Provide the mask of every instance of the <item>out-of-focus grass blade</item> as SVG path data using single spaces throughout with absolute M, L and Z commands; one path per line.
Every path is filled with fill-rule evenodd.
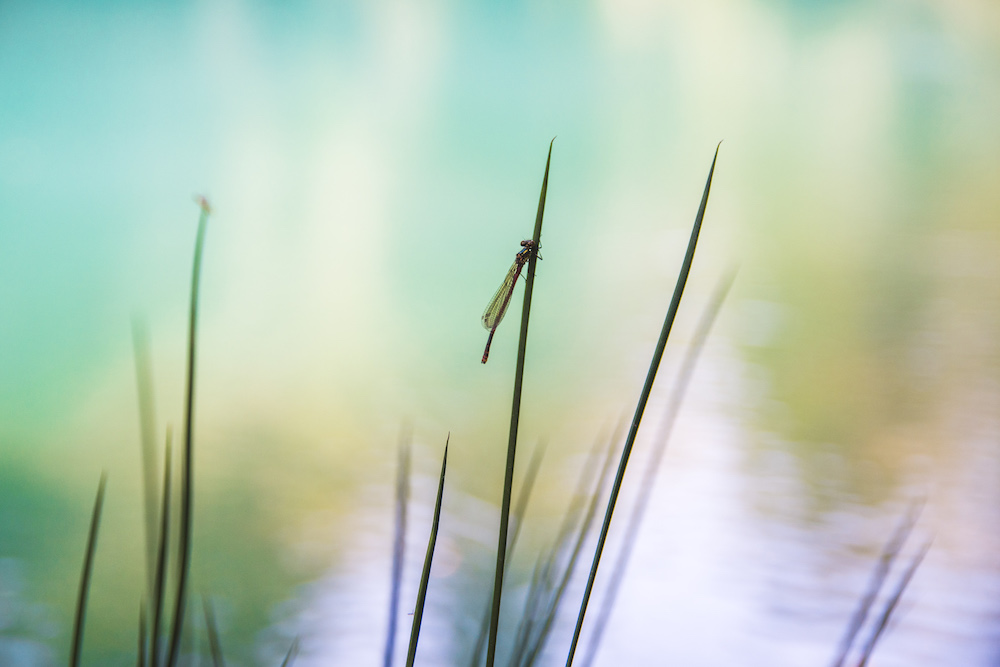
M 504 487 L 502 498 L 492 605 L 489 636 L 486 660 L 487 667 L 493 667 L 494 663 L 504 574 L 511 495 L 513 479 L 527 337 L 532 293 L 536 267 L 540 245 L 540 237 L 547 193 L 547 187 L 553 139 L 549 148 L 533 233 L 534 249 L 530 256 L 525 287 L 514 384 Z
M 637 497 L 622 540 L 622 547 L 612 568 L 609 582 L 593 625 L 588 644 L 581 666 L 589 667 L 595 659 L 603 633 L 615 602 L 632 550 L 634 546 L 667 444 L 701 351 L 718 314 L 735 278 L 736 272 L 734 267 L 721 279 L 703 312 L 674 384 L 659 436 L 645 468 Z
M 612 464 L 617 444 L 621 438 L 624 427 L 624 418 L 617 426 L 608 443 L 606 453 L 593 490 L 589 495 L 589 501 L 568 559 L 558 583 L 550 598 L 544 614 L 544 620 L 538 634 L 531 642 L 524 661 L 524 665 L 533 665 L 544 647 L 558 613 L 559 607 L 574 572 L 585 541 L 595 518 L 598 504 Z M 567 522 L 568 531 L 561 532 L 559 545 L 568 540 L 573 525 Z M 581 501 L 587 498 L 588 494 L 581 492 L 578 497 Z
M 225 664 L 214 611 L 209 598 L 203 594 L 202 598 L 204 614 L 209 643 L 214 667 L 224 667 Z
M 396 498 L 394 528 L 394 541 L 388 628 L 383 663 L 385 667 L 391 667 L 395 643 L 400 592 L 401 588 L 407 519 L 407 508 L 409 496 L 410 452 L 410 439 L 409 428 L 405 428 L 399 444 L 396 486 Z
M 171 495 L 171 481 L 172 429 L 168 426 L 167 430 L 164 459 L 164 472 L 160 513 L 159 534 L 156 558 L 154 586 L 152 607 L 153 617 L 150 646 L 150 662 L 152 667 L 160 667 L 160 633 L 163 610 L 164 594 L 168 555 Z
M 693 260 L 699 234 L 706 208 L 718 153 L 717 147 L 690 237 L 688 246 L 672 298 L 635 412 L 612 488 L 588 580 L 578 614 L 577 621 L 567 659 L 567 667 L 572 664 L 603 550 L 629 458 L 647 401 L 649 397 L 669 334 L 674 321 Z
M 514 512 L 515 519 L 514 528 L 507 546 L 506 558 L 510 558 L 517 542 L 526 509 L 546 447 L 545 441 L 541 441 L 535 449 L 521 484 L 521 489 L 519 493 Z M 489 626 L 492 605 L 488 602 L 483 614 L 480 630 L 472 653 L 470 667 L 476 667 L 479 663 L 479 659 L 485 643 Z
M 507 545 L 507 558 L 510 558 L 518 539 L 523 524 L 527 507 L 547 445 L 546 441 L 542 440 L 536 446 L 523 477 L 520 490 L 514 510 L 514 527 Z
M 551 582 L 546 580 L 547 576 L 546 567 L 551 556 L 543 552 L 539 556 L 536 561 L 524 607 L 514 639 L 512 652 L 508 661 L 509 667 L 515 667 L 520 661 L 526 649 L 528 640 L 533 631 L 543 595 L 547 592 L 546 588 Z M 559 545 L 554 545 L 552 549 L 557 549 Z
M 891 616 L 907 586 L 926 555 L 931 545 L 931 540 L 928 540 L 913 559 L 901 578 L 897 587 L 887 602 L 883 612 L 875 626 L 871 635 L 863 650 L 857 667 L 865 667 L 879 639 L 884 632 Z
M 832 667 L 843 667 L 856 637 L 863 625 L 885 581 L 895 559 L 906 542 L 919 517 L 924 503 L 922 499 L 913 502 L 902 518 L 882 551 L 870 578 L 866 590 L 862 596 L 839 645 L 837 654 L 832 663 Z
M 193 457 L 194 381 L 196 362 L 196 338 L 200 274 L 205 233 L 211 209 L 204 197 L 199 197 L 197 201 L 201 209 L 195 245 L 191 287 L 187 355 L 187 373 L 185 411 L 185 436 L 182 469 L 178 561 L 178 577 L 174 613 L 167 662 L 168 667 L 175 667 L 183 628 L 190 560 L 193 513 Z
M 145 600 L 141 600 L 139 610 L 139 625 L 137 655 L 137 667 L 146 667 L 146 649 L 147 645 L 146 628 L 147 624 L 146 611 L 146 604 Z
M 558 545 L 567 544 L 594 492 L 593 483 L 597 478 L 597 490 L 602 486 L 601 476 L 608 465 L 598 466 L 599 461 L 603 458 L 607 461 L 613 456 L 616 442 L 621 437 L 625 421 L 624 415 L 619 421 L 611 435 L 602 434 L 595 440 L 592 450 L 580 472 L 573 494 L 554 543 L 557 547 L 551 551 L 547 566 L 550 570 L 559 556 Z
M 297 654 L 298 654 L 300 641 L 299 637 L 296 637 L 293 641 L 285 658 L 282 663 L 281 667 L 291 667 Z
M 426 593 L 440 519 L 441 507 L 446 470 L 448 447 L 450 440 L 450 434 L 448 435 L 444 452 L 432 524 L 417 596 L 412 625 L 406 665 L 412 667 L 414 660 L 419 636 Z
M 144 515 L 146 546 L 146 565 L 147 587 L 146 599 L 152 600 L 154 594 L 156 549 L 158 528 L 157 523 L 157 477 L 156 430 L 151 356 L 148 331 L 142 319 L 134 317 L 132 323 L 132 330 L 137 386 L 140 427 L 141 457 L 143 477 Z
M 81 577 L 76 609 L 69 663 L 70 667 L 79 667 L 80 661 L 87 603 L 99 528 L 107 477 L 106 473 L 102 472 L 95 500 Z

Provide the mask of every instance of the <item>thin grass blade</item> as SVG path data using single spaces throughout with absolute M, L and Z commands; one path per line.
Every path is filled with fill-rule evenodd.
M 224 667 L 225 665 L 221 643 L 213 607 L 210 600 L 207 596 L 203 595 L 202 598 L 205 621 L 213 663 L 213 667 Z
M 493 667 L 495 658 L 506 550 L 512 488 L 523 378 L 525 355 L 531 302 L 543 220 L 552 150 L 553 138 L 549 148 L 532 239 L 534 245 L 530 254 L 528 264 L 528 272 L 524 294 L 517 360 L 516 364 L 503 496 L 502 498 L 492 605 L 489 637 L 486 661 L 487 667 Z
M 146 545 L 146 565 L 147 587 L 146 599 L 153 600 L 155 584 L 155 569 L 158 527 L 157 522 L 157 484 L 158 480 L 156 444 L 155 404 L 153 390 L 152 367 L 148 329 L 142 319 L 135 317 L 132 322 L 132 332 L 136 374 L 140 428 L 141 457 L 143 478 L 144 522 Z
M 589 500 L 568 559 L 558 583 L 549 599 L 544 616 L 544 620 L 537 635 L 533 640 L 523 662 L 524 665 L 533 665 L 544 647 L 556 619 L 561 602 L 574 573 L 579 557 L 596 515 L 599 500 L 610 472 L 617 444 L 621 438 L 624 427 L 624 418 L 617 426 L 608 443 L 606 453 L 593 490 L 589 495 Z M 565 541 L 570 535 L 568 530 L 560 539 Z
M 933 541 L 927 540 L 921 548 L 904 573 L 892 595 L 887 602 L 883 612 L 877 622 L 871 635 L 862 652 L 857 667 L 865 667 L 878 641 L 886 629 L 891 616 L 910 581 L 926 555 Z
M 693 261 L 699 235 L 706 208 L 718 153 L 717 147 L 706 183 L 699 209 L 694 223 L 686 253 L 656 348 L 653 355 L 645 383 L 639 399 L 612 488 L 588 580 L 579 611 L 577 621 L 567 659 L 567 667 L 572 664 L 603 550 L 631 451 L 658 369 L 667 340 L 673 324 Z
M 102 472 L 95 500 L 82 571 L 75 615 L 73 634 L 69 662 L 70 667 L 78 667 L 80 663 L 89 589 L 105 492 L 107 477 L 106 472 Z
M 528 639 L 534 630 L 544 595 L 550 582 L 546 580 L 546 565 L 551 556 L 543 552 L 536 560 L 525 603 L 524 610 L 521 616 L 515 636 L 513 647 L 508 663 L 508 667 L 516 667 L 527 649 Z M 559 544 L 553 546 L 553 550 L 557 549 Z
M 672 390 L 663 422 L 652 453 L 643 473 L 638 495 L 629 518 L 622 541 L 622 547 L 612 568 L 610 578 L 590 635 L 586 654 L 581 662 L 581 667 L 590 667 L 595 658 L 629 561 L 671 433 L 699 357 L 723 303 L 730 290 L 736 275 L 736 269 L 732 268 L 719 282 L 710 301 L 704 309 Z
M 202 197 L 197 199 L 201 210 L 196 239 L 192 275 L 187 353 L 187 371 L 185 413 L 185 436 L 182 469 L 178 560 L 178 577 L 174 611 L 167 662 L 168 667 L 175 667 L 183 628 L 190 561 L 193 514 L 193 438 L 197 319 L 200 276 L 205 233 L 211 210 L 207 201 Z
M 147 631 L 146 604 L 145 600 L 141 600 L 139 610 L 139 624 L 137 654 L 137 667 L 146 667 Z
M 415 606 L 406 665 L 413 667 L 419 636 L 428 582 L 433 558 L 440 518 L 441 508 L 446 470 L 448 447 L 450 439 L 449 433 L 445 447 L 431 530 L 429 538 Z
M 905 544 L 920 515 L 924 502 L 922 498 L 912 503 L 883 548 L 869 581 L 868 585 L 858 604 L 838 647 L 838 652 L 831 663 L 832 667 L 843 667 L 854 642 L 868 615 L 885 581 L 894 561 Z
M 285 658 L 282 663 L 281 667 L 291 667 L 299 651 L 300 640 L 297 636 L 293 641 Z
M 410 459 L 410 436 L 408 428 L 404 428 L 404 432 L 401 437 L 398 449 L 398 459 L 396 483 L 393 560 L 391 574 L 391 586 L 388 627 L 383 663 L 384 667 L 391 667 L 396 635 L 399 601 L 402 578 L 409 493 Z
M 164 603 L 164 594 L 168 555 L 171 495 L 172 443 L 172 429 L 168 426 L 166 436 L 164 459 L 164 472 L 160 513 L 159 533 L 155 567 L 155 575 L 152 608 L 153 616 L 150 645 L 150 662 L 152 667 L 160 667 L 160 653 L 161 627 Z

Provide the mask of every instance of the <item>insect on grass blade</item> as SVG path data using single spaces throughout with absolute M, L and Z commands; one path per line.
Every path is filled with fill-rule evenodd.
M 522 249 L 516 254 L 515 259 L 504 280 L 488 304 L 482 316 L 482 323 L 484 328 L 490 331 L 488 339 L 481 363 L 486 364 L 492 340 L 496 330 L 503 318 L 509 305 L 515 286 L 523 268 L 530 258 L 532 251 L 537 247 L 533 240 L 528 239 L 521 242 Z

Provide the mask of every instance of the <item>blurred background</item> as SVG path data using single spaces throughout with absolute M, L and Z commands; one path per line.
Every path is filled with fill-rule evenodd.
M 722 144 L 698 255 L 635 450 L 620 507 L 630 507 L 642 469 L 661 433 L 668 390 L 713 287 L 733 264 L 740 270 L 698 365 L 596 664 L 828 665 L 888 536 L 914 500 L 927 500 L 896 573 L 927 538 L 934 540 L 872 662 L 879 665 L 1000 665 L 1000 492 L 998 350 L 1000 311 L 1000 6 L 988 0 L 753 0 L 460 3 L 455 1 L 76 3 L 0 0 L 0 663 L 35 666 L 64 663 L 94 490 L 102 469 L 110 474 L 83 657 L 92 664 L 134 665 L 136 611 L 144 588 L 140 434 L 132 322 L 148 331 L 157 438 L 181 428 L 188 291 L 200 193 L 213 205 L 204 254 L 196 398 L 196 497 L 193 592 L 213 596 L 230 664 L 277 665 L 294 636 L 302 636 L 301 665 L 379 664 L 386 635 L 396 448 L 412 437 L 414 477 L 398 651 L 404 650 L 445 437 L 451 442 L 442 524 L 418 659 L 425 664 L 465 664 L 490 587 L 522 291 L 482 366 L 481 312 L 532 228 L 548 143 L 555 140 L 527 357 L 517 475 L 538 442 L 549 443 L 509 579 L 508 627 L 539 550 L 546 547 L 589 450 L 635 407 L 717 141 Z M 567 613 L 546 649 L 550 664 L 563 664 L 572 618 Z M 205 653 L 204 628 L 194 611 L 187 653 Z

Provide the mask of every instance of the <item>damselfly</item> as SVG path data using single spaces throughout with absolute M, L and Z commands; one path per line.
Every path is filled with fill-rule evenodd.
M 487 361 L 491 343 L 496 329 L 504 316 L 509 304 L 518 279 L 524 266 L 528 261 L 535 248 L 535 242 L 529 239 L 521 242 L 522 249 L 518 253 L 504 280 L 490 301 L 482 316 L 482 323 L 484 328 L 490 330 L 485 350 L 482 359 L 484 365 Z

